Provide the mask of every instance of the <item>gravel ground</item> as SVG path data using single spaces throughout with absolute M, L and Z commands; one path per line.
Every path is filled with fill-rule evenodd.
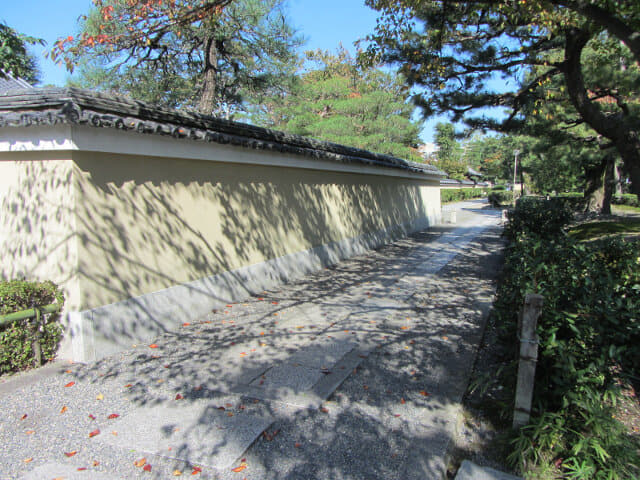
M 232 479 L 377 479 L 442 478 L 444 459 L 461 430 L 460 402 L 468 384 L 501 263 L 500 227 L 489 227 L 468 244 L 437 274 L 414 274 L 421 250 L 455 227 L 429 230 L 386 246 L 240 304 L 236 304 L 184 326 L 179 332 L 163 335 L 153 342 L 91 364 L 59 364 L 0 383 L 0 400 L 3 406 L 0 429 L 3 454 L 0 458 L 0 479 L 45 478 L 51 463 L 69 466 L 68 478 L 170 478 L 195 475 L 199 478 Z M 192 450 L 145 457 L 152 471 L 139 467 L 143 452 L 116 444 L 123 420 L 135 423 L 141 409 L 169 406 L 195 406 L 204 402 L 227 415 L 238 417 L 269 417 L 274 421 L 239 459 L 223 470 L 208 468 L 195 461 Z M 268 380 L 264 368 L 288 361 L 298 352 L 328 338 L 337 343 L 351 341 L 360 349 L 356 364 L 342 384 L 317 408 L 301 408 L 284 401 L 272 401 L 236 393 L 234 387 Z M 495 218 L 497 212 L 482 210 L 478 201 L 459 214 L 459 223 L 467 216 Z M 321 376 L 338 374 L 339 362 L 321 367 Z

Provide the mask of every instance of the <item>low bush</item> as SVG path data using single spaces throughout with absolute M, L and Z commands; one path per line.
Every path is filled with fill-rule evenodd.
M 517 200 L 516 208 L 508 211 L 508 223 L 505 227 L 504 232 L 507 237 L 512 240 L 519 236 L 534 236 L 544 238 L 551 238 L 563 234 L 563 227 L 567 225 L 573 218 L 573 210 L 568 200 L 562 198 L 554 197 L 548 200 L 543 198 L 533 197 L 523 197 Z
M 488 198 L 489 203 L 493 206 L 497 208 L 512 203 L 513 199 L 513 192 L 504 190 L 497 190 L 489 193 Z
M 506 190 L 506 186 L 504 185 L 494 185 L 491 189 L 491 191 L 504 191 Z
M 477 198 L 481 198 L 486 197 L 486 191 L 480 188 L 471 188 L 449 189 L 445 189 L 441 188 L 440 191 L 441 199 L 441 203 L 447 203 L 471 199 Z
M 612 198 L 612 204 L 621 205 L 625 205 L 635 207 L 640 207 L 640 202 L 637 195 L 633 194 L 624 194 L 622 195 L 617 195 Z
M 551 208 L 551 202 L 522 200 L 513 213 L 512 240 L 506 251 L 505 267 L 494 307 L 497 317 L 512 342 L 516 335 L 517 309 L 528 292 L 542 294 L 545 302 L 537 330 L 540 340 L 531 423 L 517 431 L 509 461 L 529 473 L 550 468 L 557 471 L 555 478 L 596 479 L 617 479 L 638 478 L 640 461 L 639 446 L 612 415 L 615 402 L 620 394 L 619 379 L 625 375 L 637 376 L 640 363 L 640 270 L 639 245 L 612 238 L 583 243 L 557 233 L 567 218 L 564 208 Z
M 64 296 L 61 290 L 52 282 L 32 282 L 17 280 L 11 281 L 0 281 L 0 315 L 16 312 L 32 308 L 36 306 L 43 306 L 54 303 L 64 303 Z M 32 347 L 34 318 L 29 320 L 18 321 L 0 328 L 0 373 L 12 372 L 30 367 L 33 361 L 33 351 Z M 57 314 L 43 316 L 40 332 L 41 344 L 43 358 L 50 358 L 54 356 L 62 334 L 62 328 Z

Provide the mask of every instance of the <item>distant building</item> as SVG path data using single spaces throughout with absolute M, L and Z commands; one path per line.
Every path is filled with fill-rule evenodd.
M 437 162 L 437 157 L 435 154 L 438 149 L 437 145 L 434 143 L 427 143 L 420 145 L 417 149 L 419 153 L 425 161 L 430 162 Z
M 11 91 L 29 89 L 33 89 L 34 87 L 23 79 L 19 77 L 15 77 L 10 73 L 0 70 L 0 95 Z

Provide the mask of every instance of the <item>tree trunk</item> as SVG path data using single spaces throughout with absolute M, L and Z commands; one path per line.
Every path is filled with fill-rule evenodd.
M 203 114 L 207 115 L 211 115 L 216 105 L 217 64 L 217 52 L 215 40 L 212 36 L 208 36 L 205 42 L 203 80 L 203 84 L 202 91 L 198 106 L 198 111 Z
M 581 67 L 581 54 L 584 47 L 591 37 L 590 33 L 583 30 L 573 29 L 566 32 L 565 60 L 563 70 L 569 96 L 572 103 L 585 121 L 598 133 L 611 141 L 618 151 L 631 178 L 631 188 L 633 193 L 640 196 L 640 136 L 633 124 L 622 112 L 617 115 L 605 115 L 595 103 L 590 99 L 584 83 Z
M 614 185 L 614 180 L 615 158 L 611 155 L 607 155 L 598 165 L 585 169 L 586 181 L 584 197 L 585 197 L 585 212 L 592 212 L 604 214 L 611 214 L 611 202 Z

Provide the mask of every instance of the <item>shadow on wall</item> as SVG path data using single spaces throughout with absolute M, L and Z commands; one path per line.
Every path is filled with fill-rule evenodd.
M 78 298 L 72 291 L 71 285 L 77 277 L 75 268 L 77 259 L 74 222 L 73 164 L 71 160 L 62 158 L 52 160 L 50 152 L 46 156 L 33 152 L 25 153 L 0 154 L 0 248 L 2 252 L 2 262 L 0 268 L 0 276 L 5 279 L 24 278 L 28 280 L 51 280 L 64 286 L 67 294 L 66 307 L 78 307 Z M 29 160 L 20 160 L 28 155 Z

